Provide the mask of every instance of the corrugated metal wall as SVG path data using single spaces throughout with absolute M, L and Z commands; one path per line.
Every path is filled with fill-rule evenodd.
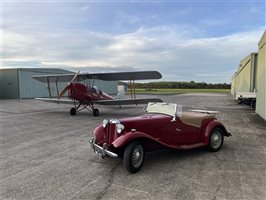
M 21 98 L 22 99 L 40 97 L 49 97 L 48 88 L 47 83 L 42 83 L 32 78 L 33 75 L 53 74 L 72 73 L 72 72 L 60 69 L 50 68 L 20 68 L 16 69 L 1 69 L 0 72 L 0 98 L 11 99 L 17 99 Z M 102 90 L 107 93 L 113 95 L 117 94 L 117 87 L 118 81 L 105 81 L 95 80 L 94 83 L 98 88 L 98 89 Z M 55 83 L 50 83 L 51 95 L 57 98 L 57 91 Z M 59 93 L 65 87 L 66 83 L 58 83 Z M 92 80 L 87 82 L 93 82 Z
M 236 74 L 234 74 L 231 80 L 231 94 L 234 95 L 235 95 L 236 89 Z
M 49 97 L 48 88 L 48 87 L 47 83 L 43 83 L 35 80 L 31 77 L 35 75 L 58 74 L 67 73 L 72 73 L 72 72 L 64 70 L 58 69 L 47 69 L 49 68 L 43 69 L 36 69 L 24 68 L 18 70 L 20 99 L 21 98 L 22 99 L 28 98 L 43 97 Z M 57 92 L 56 85 L 52 83 L 50 83 L 50 88 L 52 97 L 58 97 Z M 58 83 L 59 92 L 60 91 L 65 87 L 66 83 Z
M 247 63 L 243 64 L 245 65 L 241 67 L 236 77 L 237 92 L 250 92 L 250 83 L 251 69 L 250 58 Z
M 255 87 L 256 83 L 256 73 L 255 75 L 256 67 L 257 53 L 253 53 L 248 56 L 240 61 L 240 64 L 237 73 L 235 77 L 235 91 L 238 92 L 254 92 Z
M 231 92 L 234 96 L 234 92 L 256 92 L 256 111 L 260 116 L 266 120 L 266 30 L 264 33 L 258 44 L 258 53 L 253 53 L 241 60 L 240 65 L 237 71 L 232 78 L 231 88 Z
M 259 43 L 258 61 L 257 68 L 257 91 L 256 110 L 257 113 L 266 120 L 266 31 L 265 31 Z
M 16 99 L 19 98 L 19 94 L 18 77 L 18 70 L 16 69 L 0 69 L 1 73 L 0 82 L 1 82 L 0 93 L 0 98 L 12 99 Z
M 107 81 L 95 80 L 95 81 L 94 85 L 98 87 L 97 88 L 103 91 L 108 94 L 112 95 L 116 95 L 118 90 L 118 81 Z

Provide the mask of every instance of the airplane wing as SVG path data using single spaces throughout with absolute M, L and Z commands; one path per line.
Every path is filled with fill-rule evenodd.
M 60 74 L 44 75 L 36 75 L 31 77 L 41 82 L 48 82 L 49 79 L 49 82 L 70 82 L 73 78 L 75 74 L 76 73 L 71 74 Z
M 120 72 L 100 73 L 81 73 L 77 75 L 77 79 L 79 80 L 92 79 L 96 79 L 108 81 L 123 80 L 141 80 L 154 79 L 158 79 L 162 78 L 162 75 L 157 71 L 134 71 L 132 72 Z M 75 73 L 71 74 L 61 74 L 43 75 L 39 75 L 33 76 L 31 77 L 41 82 L 52 82 L 68 82 L 72 80 Z
M 65 99 L 51 98 L 35 98 L 36 100 L 40 100 L 46 102 L 52 103 L 63 104 L 74 104 L 74 101 L 69 99 Z
M 157 71 L 134 71 L 130 72 L 116 72 L 104 73 L 86 74 L 80 74 L 80 77 L 83 79 L 96 79 L 109 81 L 122 80 L 139 80 L 154 79 L 158 79 L 162 78 L 162 75 Z
M 148 104 L 150 102 L 164 102 L 160 99 L 156 98 L 148 98 L 146 99 L 126 99 L 110 100 L 101 100 L 93 102 L 94 104 L 105 105 L 131 105 Z
M 162 100 L 157 98 L 149 98 L 145 99 L 127 99 L 109 100 L 104 100 L 94 101 L 91 103 L 102 105 L 134 105 L 143 104 L 147 104 L 150 102 L 162 102 Z M 74 104 L 74 101 L 69 99 L 65 99 L 51 98 L 36 98 L 34 99 L 39 100 L 50 103 L 63 104 Z

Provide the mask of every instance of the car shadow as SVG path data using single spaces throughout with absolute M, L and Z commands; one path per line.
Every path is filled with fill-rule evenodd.
M 197 148 L 188 150 L 165 149 L 149 152 L 146 153 L 144 166 L 146 169 L 156 167 L 161 167 L 166 166 L 170 164 L 182 162 L 194 159 L 197 159 L 209 153 L 210 153 L 207 148 L 208 147 L 201 147 Z

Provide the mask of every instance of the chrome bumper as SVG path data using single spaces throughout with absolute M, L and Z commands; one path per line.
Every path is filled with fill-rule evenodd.
M 107 156 L 114 157 L 118 157 L 118 155 L 117 154 L 105 149 L 102 147 L 96 144 L 94 138 L 91 138 L 89 141 L 90 144 L 95 154 L 102 157 L 103 158 Z

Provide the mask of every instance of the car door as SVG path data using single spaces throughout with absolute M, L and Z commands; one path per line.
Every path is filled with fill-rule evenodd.
M 196 143 L 199 141 L 199 134 L 200 130 L 199 128 L 184 124 L 177 116 L 176 120 L 171 122 L 168 127 L 168 139 L 169 144 L 176 145 L 184 145 Z

